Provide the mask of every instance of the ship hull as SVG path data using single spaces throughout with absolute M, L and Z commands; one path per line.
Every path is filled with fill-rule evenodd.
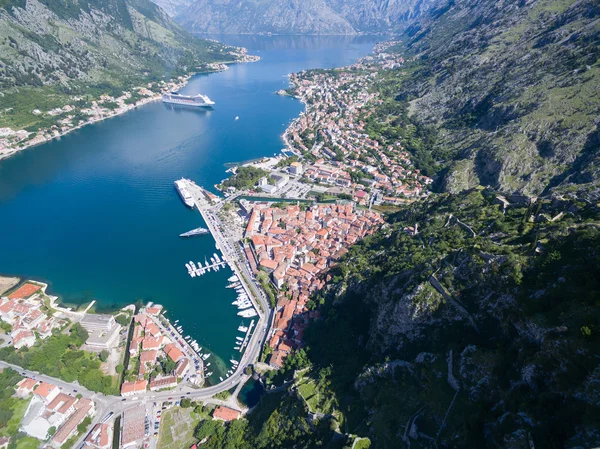
M 192 197 L 189 193 L 185 188 L 185 187 L 181 181 L 176 181 L 175 183 L 175 187 L 180 197 L 186 206 L 187 206 L 193 209 L 195 204 Z
M 163 103 L 165 104 L 179 106 L 195 108 L 212 109 L 213 105 L 205 103 L 201 104 L 190 102 L 175 100 L 168 100 L 162 99 Z

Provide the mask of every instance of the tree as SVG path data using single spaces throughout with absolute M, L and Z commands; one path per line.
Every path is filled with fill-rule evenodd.
M 224 431 L 223 426 L 221 422 L 210 419 L 208 420 L 204 420 L 199 423 L 194 431 L 194 435 L 197 439 L 202 440 L 208 437 L 215 437 L 221 439 L 223 435 Z
M 121 364 L 117 364 L 119 365 L 116 365 L 115 369 L 116 373 L 121 374 L 123 372 L 124 366 Z
M 191 405 L 191 400 L 188 398 L 183 398 L 185 399 L 181 399 L 180 404 L 181 407 L 184 408 L 189 408 Z
M 167 357 L 160 359 L 160 363 L 165 374 L 170 374 L 174 369 L 176 364 L 173 360 L 168 357 Z
M 99 358 L 102 362 L 106 362 L 107 361 L 110 354 L 109 353 L 106 349 L 103 349 L 99 354 Z
M 130 324 L 131 320 L 131 318 L 126 314 L 120 314 L 116 316 L 115 321 L 119 324 L 123 326 L 127 326 Z
M 71 328 L 70 332 L 72 336 L 73 336 L 80 342 L 78 346 L 79 346 L 84 343 L 89 338 L 89 334 L 87 330 L 79 323 L 75 323 Z

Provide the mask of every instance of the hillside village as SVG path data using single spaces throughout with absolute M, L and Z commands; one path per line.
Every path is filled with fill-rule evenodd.
M 363 58 L 355 64 L 341 69 L 304 71 L 290 76 L 292 86 L 291 91 L 306 104 L 306 110 L 286 131 L 284 138 L 290 150 L 304 157 L 304 176 L 313 182 L 337 187 L 331 192 L 354 195 L 359 202 L 368 203 L 370 196 L 374 204 L 401 204 L 406 200 L 427 196 L 427 185 L 432 184 L 432 179 L 423 175 L 413 166 L 409 153 L 404 150 L 401 142 L 384 145 L 368 136 L 365 129 L 365 120 L 382 101 L 377 92 L 372 91 L 370 87 L 382 71 L 398 67 L 405 62 L 400 55 L 388 53 L 384 51 L 398 42 L 393 41 L 376 45 L 374 55 Z
M 10 128 L 0 128 L 0 159 L 7 157 L 30 146 L 37 145 L 43 143 L 86 125 L 119 115 L 145 104 L 160 99 L 162 93 L 179 89 L 187 83 L 189 76 L 180 76 L 175 80 L 168 81 L 150 82 L 145 86 L 123 92 L 121 96 L 116 97 L 106 94 L 101 95 L 98 99 L 89 101 L 80 96 L 70 98 L 71 104 L 45 111 L 34 109 L 30 112 L 34 115 L 43 117 L 53 122 L 51 126 L 34 131 L 20 130 L 14 130 Z

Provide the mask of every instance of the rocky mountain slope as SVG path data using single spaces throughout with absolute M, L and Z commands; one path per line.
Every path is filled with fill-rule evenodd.
M 207 62 L 231 60 L 227 47 L 194 37 L 179 27 L 159 7 L 147 0 L 3 0 L 0 4 L 0 89 L 2 97 L 0 116 L 0 127 L 7 126 L 17 129 L 29 126 L 37 120 L 30 112 L 36 108 L 45 109 L 63 105 L 74 95 L 92 95 L 115 92 L 119 94 L 127 88 L 148 82 L 176 76 L 195 70 Z
M 408 30 L 405 50 L 415 55 L 418 70 L 401 79 L 402 87 L 396 91 L 398 101 L 409 101 L 408 114 L 418 123 L 437 131 L 437 142 L 431 149 L 440 170 L 446 169 L 443 189 L 455 192 L 481 184 L 534 195 L 568 180 L 574 180 L 573 166 L 583 167 L 593 165 L 577 182 L 588 182 L 598 178 L 597 163 L 598 148 L 600 89 L 600 6 L 594 0 L 535 0 L 516 2 L 469 1 L 455 0 L 414 22 Z
M 252 0 L 241 2 L 230 0 L 155 0 L 155 2 L 168 11 L 186 28 L 194 32 L 242 34 L 247 33 L 310 34 L 355 34 L 361 32 L 377 32 L 398 31 L 411 19 L 417 17 L 433 5 L 436 0 L 283 0 Z

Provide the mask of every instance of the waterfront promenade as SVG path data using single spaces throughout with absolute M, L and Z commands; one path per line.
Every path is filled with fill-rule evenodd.
M 238 244 L 238 240 L 232 237 L 225 237 L 224 226 L 217 213 L 222 205 L 221 199 L 216 199 L 212 205 L 204 189 L 189 181 L 187 187 L 193 198 L 196 206 L 202 216 L 218 247 L 222 253 L 223 257 L 239 280 L 248 296 L 251 300 L 259 318 L 246 350 L 243 354 L 237 369 L 226 381 L 232 379 L 239 379 L 246 366 L 257 361 L 268 332 L 270 319 L 270 310 L 267 298 L 259 285 L 254 281 L 254 277 L 251 273 L 247 261 Z

